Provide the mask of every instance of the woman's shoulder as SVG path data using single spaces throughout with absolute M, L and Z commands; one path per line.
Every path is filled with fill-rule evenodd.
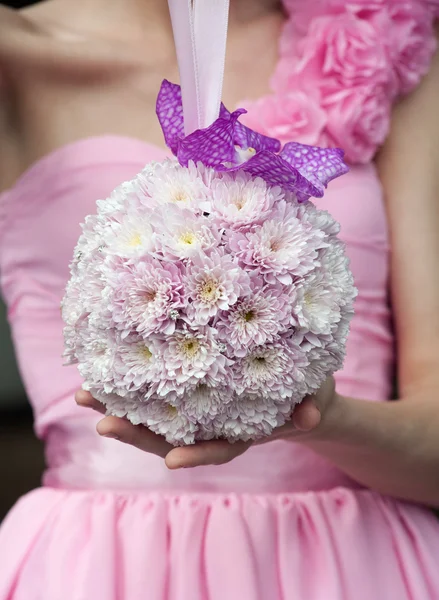
M 66 76 L 71 74 L 77 77 L 86 77 L 99 75 L 106 71 L 111 72 L 110 68 L 126 67 L 131 56 L 127 57 L 125 52 L 115 52 L 115 44 L 110 41 L 90 39 L 69 28 L 68 15 L 61 19 L 54 17 L 45 2 L 31 6 L 24 10 L 15 10 L 0 4 L 0 72 L 9 72 L 12 79 L 49 72 Z

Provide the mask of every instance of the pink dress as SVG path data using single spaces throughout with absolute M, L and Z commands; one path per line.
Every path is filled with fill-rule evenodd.
M 135 139 L 111 136 L 76 141 L 39 160 L 0 200 L 0 277 L 21 370 L 34 409 L 37 434 L 46 441 L 48 467 L 41 487 L 19 500 L 0 529 L 0 600 L 439 600 L 439 523 L 428 510 L 362 488 L 322 458 L 298 444 L 282 440 L 254 448 L 228 465 L 169 472 L 160 459 L 113 440 L 100 438 L 94 430 L 99 417 L 74 405 L 73 394 L 82 383 L 75 367 L 62 367 L 62 324 L 59 305 L 68 276 L 68 265 L 85 215 L 94 212 L 96 199 L 106 197 L 118 183 L 132 177 L 149 161 L 164 159 L 164 151 Z M 380 402 L 389 399 L 394 351 L 387 298 L 388 278 L 388 236 L 381 188 L 373 163 L 353 157 L 361 145 L 364 157 L 387 129 L 381 113 L 364 125 L 367 115 L 340 110 L 338 120 L 329 112 L 324 89 L 312 108 L 302 105 L 301 119 L 279 112 L 278 98 L 288 93 L 287 74 L 302 75 L 304 61 L 300 48 L 286 48 L 284 37 L 279 78 L 286 86 L 254 106 L 248 115 L 270 130 L 302 129 L 302 137 L 313 135 L 325 140 L 344 129 L 351 161 L 357 163 L 348 175 L 331 184 L 325 199 L 317 202 L 341 222 L 359 293 L 344 370 L 336 375 L 339 392 Z M 357 15 L 357 21 L 379 17 L 377 8 Z M 290 101 L 299 102 L 307 83 L 304 76 L 302 90 L 291 92 Z M 289 51 L 296 56 L 289 71 L 285 68 Z M 376 0 L 362 4 L 378 7 L 386 2 Z M 420 77 L 422 61 L 412 70 Z M 303 34 L 302 45 L 306 50 L 307 34 Z M 424 11 L 432 22 L 427 2 Z M 315 62 L 308 79 L 315 77 Z

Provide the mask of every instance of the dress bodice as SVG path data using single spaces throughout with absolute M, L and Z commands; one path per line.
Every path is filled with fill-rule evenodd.
M 121 182 L 132 178 L 148 161 L 164 159 L 165 151 L 132 138 L 108 136 L 76 141 L 41 159 L 22 176 L 15 186 L 0 197 L 0 264 L 1 282 L 22 375 L 35 412 L 37 433 L 47 441 L 48 468 L 45 480 L 48 485 L 78 488 L 107 488 L 174 489 L 271 492 L 329 488 L 338 484 L 354 485 L 347 478 L 305 448 L 286 441 L 255 447 L 230 465 L 168 473 L 161 460 L 95 434 L 96 416 L 74 405 L 73 394 L 82 383 L 75 367 L 62 366 L 63 339 L 60 303 L 69 274 L 68 267 L 85 215 L 95 212 L 95 200 L 106 197 Z M 436 46 L 432 22 L 439 11 L 439 0 L 284 0 L 289 15 L 280 42 L 280 60 L 271 82 L 272 94 L 247 105 L 246 125 L 283 141 L 342 146 L 352 167 L 349 174 L 330 184 L 327 194 L 316 204 L 327 209 L 340 222 L 358 292 L 344 368 L 336 377 L 340 393 L 372 400 L 387 400 L 390 394 L 394 351 L 388 304 L 388 236 L 382 189 L 371 159 L 388 134 L 391 107 L 397 98 L 411 91 L 427 71 Z
M 77 141 L 54 152 L 34 165 L 1 200 L 2 208 L 0 258 L 1 283 L 22 375 L 35 412 L 37 432 L 47 441 L 48 469 L 45 482 L 53 486 L 84 487 L 173 488 L 215 490 L 279 491 L 330 487 L 345 480 L 344 476 L 305 449 L 288 442 L 278 442 L 256 447 L 229 465 L 170 474 L 161 460 L 110 440 L 102 439 L 95 433 L 96 415 L 74 405 L 73 394 L 82 383 L 76 367 L 65 367 L 62 360 L 63 342 L 60 303 L 69 274 L 68 266 L 85 216 L 94 212 L 96 199 L 107 197 L 117 184 L 132 177 L 149 161 L 164 159 L 166 152 L 138 140 L 108 136 Z M 374 166 L 354 166 L 349 174 L 331 185 L 326 196 L 317 203 L 329 210 L 342 224 L 342 237 L 346 241 L 359 294 L 349 340 L 348 356 L 344 370 L 336 376 L 341 393 L 376 400 L 385 400 L 389 395 L 393 344 L 387 307 L 388 253 L 387 230 L 381 190 Z

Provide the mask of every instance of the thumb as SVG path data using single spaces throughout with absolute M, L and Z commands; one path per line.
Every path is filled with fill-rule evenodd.
M 313 396 L 308 396 L 295 408 L 292 417 L 292 422 L 296 430 L 306 432 L 313 430 L 320 424 L 321 418 L 321 414 L 314 401 Z

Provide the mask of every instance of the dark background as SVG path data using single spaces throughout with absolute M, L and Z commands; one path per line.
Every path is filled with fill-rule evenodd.
M 35 3 L 39 0 L 27 1 L 16 1 L 9 0 L 1 2 L 1 4 L 15 8 L 21 8 Z
M 17 368 L 15 363 L 13 350 L 6 321 L 5 308 L 0 300 L 0 522 L 9 509 L 20 496 L 39 485 L 44 465 L 43 448 L 41 443 L 35 438 L 32 427 L 32 412 L 21 384 Z M 20 8 L 36 2 L 15 1 L 9 0 L 1 3 L 14 8 Z

